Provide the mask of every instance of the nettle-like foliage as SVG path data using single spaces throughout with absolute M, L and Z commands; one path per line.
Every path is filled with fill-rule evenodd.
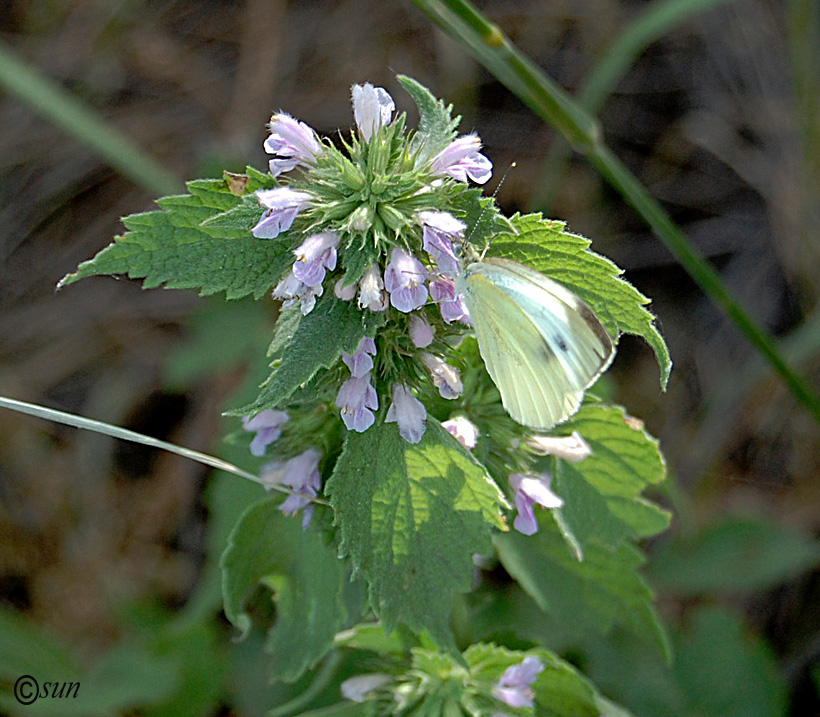
M 353 86 L 354 132 L 327 140 L 285 113 L 273 115 L 265 148 L 271 154 L 270 171 L 188 182 L 189 194 L 157 200 L 161 209 L 124 218 L 127 232 L 61 282 L 62 286 L 92 275 L 123 274 L 142 279 L 144 287 L 195 288 L 203 295 L 224 291 L 227 298 L 272 296 L 283 301 L 269 350 L 271 372 L 253 402 L 232 412 L 252 454 L 265 459 L 259 474 L 264 485 L 291 493 L 267 497 L 250 507 L 236 526 L 223 557 L 225 613 L 244 635 L 253 627 L 247 602 L 260 585 L 273 592 L 277 613 L 267 636 L 274 678 L 293 682 L 334 648 L 362 656 L 360 674 L 342 684 L 343 696 L 358 703 L 355 714 L 533 714 L 621 714 L 576 669 L 544 649 L 516 651 L 480 642 L 453 633 L 452 608 L 472 604 L 460 596 L 475 587 L 477 566 L 502 565 L 531 604 L 574 630 L 608 631 L 617 625 L 645 636 L 667 652 L 666 638 L 651 604 L 651 591 L 637 572 L 643 560 L 633 542 L 666 529 L 670 515 L 641 494 L 665 479 L 665 468 L 657 443 L 634 417 L 587 394 L 579 411 L 547 432 L 522 426 L 507 415 L 471 331 L 471 317 L 462 291 L 463 247 L 469 244 L 532 267 L 561 283 L 588 306 L 615 343 L 624 332 L 643 336 L 657 355 L 664 386 L 671 363 L 644 296 L 621 278 L 621 269 L 589 249 L 589 241 L 538 215 L 507 217 L 470 182 L 484 184 L 493 171 L 476 135 L 456 136 L 458 118 L 416 81 L 398 78 L 419 108 L 419 127 L 411 131 L 384 88 Z

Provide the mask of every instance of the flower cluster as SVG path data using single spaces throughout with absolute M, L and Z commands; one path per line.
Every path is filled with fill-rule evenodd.
M 463 298 L 457 294 L 455 280 L 459 266 L 453 244 L 464 239 L 466 224 L 449 210 L 455 186 L 469 181 L 484 183 L 491 177 L 492 164 L 480 151 L 482 142 L 472 133 L 431 148 L 412 143 L 413 137 L 404 132 L 404 116 L 394 117 L 395 103 L 385 89 L 367 84 L 352 87 L 353 112 L 357 129 L 346 146 L 347 156 L 305 124 L 282 112 L 272 116 L 264 149 L 271 155 L 270 172 L 286 184 L 255 192 L 264 212 L 251 233 L 259 239 L 298 236 L 292 269 L 274 288 L 273 297 L 282 300 L 285 307 L 297 305 L 305 316 L 314 309 L 328 275 L 347 267 L 345 274 L 333 280 L 335 299 L 357 302 L 359 310 L 373 312 L 395 311 L 408 316 L 407 330 L 419 365 L 426 370 L 442 397 L 455 400 L 464 390 L 458 371 L 428 349 L 434 341 L 435 328 L 421 310 L 429 301 L 436 305 L 444 325 L 458 321 L 471 323 Z M 342 355 L 351 375 L 341 385 L 335 401 L 347 430 L 365 432 L 374 422 L 379 405 L 379 385 L 389 389 L 392 399 L 385 421 L 397 423 L 401 436 L 413 443 L 420 441 L 426 429 L 426 409 L 414 394 L 414 377 L 384 374 L 375 367 L 376 338 L 364 338 L 353 353 Z M 345 258 L 365 249 L 375 259 L 351 277 Z M 302 174 L 287 174 L 298 167 Z M 266 439 L 258 437 L 255 449 Z
M 456 400 L 465 391 L 459 371 L 438 354 L 448 346 L 446 337 L 471 320 L 456 281 L 460 267 L 456 249 L 465 239 L 467 210 L 455 200 L 467 182 L 485 183 L 491 176 L 492 164 L 481 152 L 481 142 L 475 134 L 439 140 L 441 146 L 429 146 L 404 130 L 404 115 L 395 116 L 395 103 L 385 89 L 368 84 L 352 86 L 352 102 L 356 128 L 342 151 L 305 124 L 281 112 L 272 117 L 264 147 L 271 156 L 270 173 L 284 183 L 255 193 L 263 212 L 252 233 L 259 239 L 291 242 L 294 259 L 290 272 L 277 283 L 272 295 L 307 315 L 313 311 L 329 280 L 334 288 L 330 301 L 354 302 L 361 312 L 386 313 L 390 328 L 361 339 L 352 353 L 342 353 L 343 375 L 334 402 L 346 430 L 365 433 L 374 423 L 382 401 L 390 400 L 384 420 L 397 425 L 400 436 L 411 444 L 421 441 L 426 431 L 427 410 L 417 395 L 425 376 L 443 399 Z M 290 487 L 295 493 L 281 508 L 288 513 L 303 509 L 320 488 L 319 451 L 310 449 L 285 462 L 268 464 L 265 480 Z M 511 473 L 509 480 L 517 510 L 514 527 L 528 536 L 538 531 L 534 505 L 554 510 L 564 503 L 552 490 L 549 474 Z M 289 414 L 267 409 L 243 422 L 246 430 L 257 432 L 250 446 L 255 455 L 264 455 L 267 446 L 277 439 Z M 534 454 L 554 454 L 566 460 L 581 460 L 590 450 L 578 435 L 568 438 L 531 437 L 526 447 Z M 476 425 L 459 414 L 442 424 L 467 450 L 475 449 L 480 435 Z M 401 346 L 401 362 L 395 361 L 396 345 Z

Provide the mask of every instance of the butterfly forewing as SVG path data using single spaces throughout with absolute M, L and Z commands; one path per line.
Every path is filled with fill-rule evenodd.
M 546 430 L 578 410 L 584 392 L 600 375 L 612 361 L 614 349 L 611 339 L 591 310 L 576 296 L 559 284 L 526 266 L 502 258 L 469 264 L 464 273 L 462 285 L 468 309 L 472 318 L 481 353 L 490 374 L 500 391 L 505 408 L 515 420 L 530 427 Z

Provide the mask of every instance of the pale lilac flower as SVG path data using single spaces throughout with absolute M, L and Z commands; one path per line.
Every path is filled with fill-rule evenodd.
M 431 170 L 434 175 L 448 175 L 459 181 L 466 183 L 470 179 L 479 184 L 485 184 L 492 175 L 492 163 L 488 158 L 479 152 L 482 143 L 476 134 L 469 134 L 457 138 L 453 141 L 432 160 Z
M 352 98 L 354 117 L 361 137 L 366 142 L 383 127 L 390 123 L 395 106 L 393 99 L 384 88 L 376 87 L 369 83 L 362 85 L 352 85 Z
M 367 375 L 372 369 L 374 364 L 372 358 L 376 353 L 376 346 L 373 338 L 364 337 L 359 342 L 353 354 L 342 352 L 342 359 L 354 378 L 361 378 Z
M 358 305 L 360 309 L 366 307 L 375 312 L 385 310 L 387 305 L 386 298 L 382 291 L 384 285 L 378 264 L 374 262 L 367 270 L 360 280 L 359 287 L 359 292 Z
M 266 208 L 262 217 L 252 230 L 252 234 L 258 238 L 274 238 L 290 228 L 295 217 L 307 204 L 312 199 L 312 195 L 306 192 L 293 190 L 287 187 L 278 187 L 273 189 L 256 191 L 256 196 L 261 205 Z
M 348 301 L 352 300 L 355 296 L 357 291 L 357 286 L 355 283 L 344 286 L 344 278 L 339 278 L 335 284 L 334 291 L 335 296 L 341 300 Z
M 342 682 L 340 686 L 342 696 L 346 699 L 360 703 L 365 702 L 367 694 L 376 689 L 391 681 L 391 677 L 385 673 L 380 673 L 376 672 L 352 677 Z
M 520 664 L 511 666 L 505 670 L 499 681 L 494 685 L 492 693 L 495 698 L 512 707 L 534 707 L 535 693 L 530 686 L 535 682 L 539 674 L 545 669 L 539 658 L 528 656 Z
M 540 455 L 552 455 L 572 463 L 578 463 L 591 455 L 592 451 L 590 447 L 578 432 L 574 431 L 570 436 L 560 437 L 533 435 L 528 439 L 526 444 L 529 449 Z
M 468 419 L 463 416 L 457 416 L 454 418 L 443 421 L 442 426 L 451 434 L 466 448 L 471 450 L 476 446 L 479 434 L 477 427 Z
M 457 274 L 459 267 L 459 263 L 453 248 L 453 239 L 463 238 L 466 225 L 448 212 L 434 211 L 421 211 L 416 214 L 423 227 L 423 249 L 434 257 L 439 271 L 448 274 Z
M 269 489 L 276 485 L 283 485 L 302 495 L 290 495 L 278 508 L 286 515 L 292 515 L 305 508 L 302 524 L 303 529 L 307 528 L 312 517 L 314 506 L 311 499 L 316 497 L 321 486 L 321 475 L 318 468 L 318 463 L 321 456 L 320 452 L 315 448 L 311 448 L 285 462 L 275 462 L 263 466 L 260 476 L 265 487 Z
M 400 249 L 394 248 L 391 253 L 389 262 L 385 271 L 384 282 L 385 288 L 390 294 L 390 302 L 398 310 L 404 314 L 422 307 L 428 298 L 428 291 L 423 282 L 427 276 L 427 271 L 417 259 Z
M 454 280 L 450 275 L 443 274 L 429 281 L 430 295 L 433 301 L 438 304 L 441 315 L 447 324 L 457 320 L 468 325 L 472 323 L 462 294 L 457 294 Z
M 288 414 L 283 411 L 266 409 L 253 416 L 245 416 L 242 420 L 242 426 L 245 431 L 257 432 L 250 445 L 250 451 L 255 456 L 264 456 L 267 447 L 281 436 L 283 424 L 289 420 Z
M 307 166 L 312 166 L 317 158 L 323 151 L 322 145 L 313 129 L 303 122 L 297 120 L 285 113 L 281 112 L 272 116 L 269 124 L 270 136 L 265 140 L 264 145 L 266 152 L 275 156 L 269 163 L 270 172 L 275 177 L 281 173 L 292 169 L 298 165 Z
M 307 286 L 314 287 L 321 285 L 324 280 L 327 270 L 332 270 L 336 268 L 337 254 L 336 248 L 340 239 L 339 235 L 331 231 L 325 231 L 308 237 L 293 251 L 297 259 L 293 266 L 293 275 Z
M 375 421 L 373 410 L 379 409 L 378 396 L 376 390 L 370 383 L 370 376 L 368 374 L 359 378 L 351 378 L 344 382 L 339 391 L 336 400 L 336 406 L 341 409 L 341 417 L 347 428 L 361 433 L 367 430 Z
M 385 422 L 397 422 L 400 434 L 407 442 L 415 444 L 420 442 L 426 429 L 427 412 L 423 404 L 414 396 L 409 388 L 402 384 L 393 384 L 393 400 L 386 415 Z
M 426 318 L 418 314 L 411 314 L 409 321 L 409 333 L 411 340 L 416 348 L 426 348 L 433 342 L 434 330 Z
M 301 301 L 301 311 L 303 315 L 307 315 L 315 307 L 316 297 L 323 295 L 323 286 L 320 284 L 315 287 L 308 286 L 301 281 L 291 272 L 277 284 L 272 293 L 273 298 L 283 300 L 283 306 L 288 307 L 292 305 L 297 301 Z
M 424 353 L 419 357 L 426 367 L 430 372 L 434 385 L 438 388 L 440 395 L 444 398 L 452 400 L 458 398 L 463 391 L 463 385 L 458 370 L 448 364 L 441 358 L 429 353 Z
M 551 475 L 545 473 L 537 476 L 529 474 L 511 474 L 508 481 L 515 492 L 515 503 L 518 513 L 514 521 L 514 528 L 525 535 L 532 535 L 538 532 L 539 527 L 533 509 L 536 503 L 547 509 L 560 508 L 564 501 L 551 490 Z

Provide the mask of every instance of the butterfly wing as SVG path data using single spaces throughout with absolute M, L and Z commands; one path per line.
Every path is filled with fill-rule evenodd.
M 515 420 L 530 427 L 545 430 L 573 414 L 579 407 L 585 391 L 610 364 L 614 356 L 612 340 L 593 312 L 576 296 L 559 284 L 529 267 L 505 259 L 489 259 L 468 265 L 460 282 L 473 323 L 481 354 L 489 372 L 500 392 L 504 407 Z

